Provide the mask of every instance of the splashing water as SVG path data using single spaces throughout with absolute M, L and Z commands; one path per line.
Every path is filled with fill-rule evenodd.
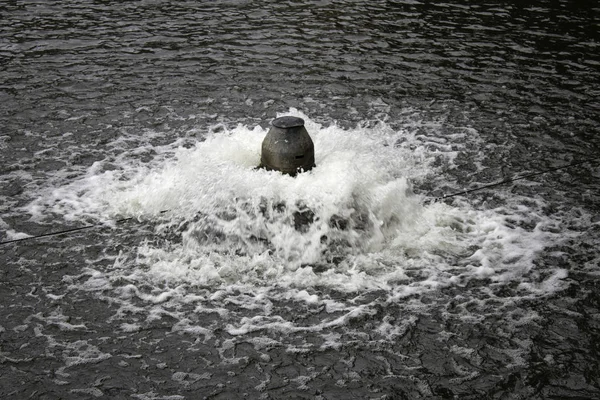
M 525 209 L 478 210 L 463 202 L 458 206 L 426 201 L 425 197 L 413 194 L 412 185 L 439 178 L 441 165 L 451 165 L 458 151 L 456 144 L 467 139 L 456 136 L 453 148 L 407 129 L 395 131 L 383 122 L 347 130 L 334 125 L 325 128 L 293 108 L 289 113 L 303 118 L 315 144 L 316 168 L 295 178 L 272 171 L 257 169 L 260 159 L 260 146 L 267 130 L 239 125 L 233 129 L 211 134 L 191 148 L 174 145 L 157 151 L 161 156 L 149 163 L 132 162 L 119 170 L 104 171 L 96 164 L 84 179 L 53 191 L 51 199 L 37 201 L 32 210 L 45 201 L 57 211 L 75 219 L 91 215 L 100 220 L 130 216 L 156 222 L 156 236 L 168 239 L 158 244 L 149 241 L 139 246 L 127 276 L 133 283 L 140 280 L 171 285 L 188 285 L 218 288 L 237 286 L 251 288 L 270 287 L 309 291 L 313 288 L 329 288 L 346 292 L 384 290 L 392 300 L 454 285 L 462 286 L 474 279 L 486 279 L 493 282 L 524 280 L 532 267 L 537 253 L 556 237 L 543 227 L 553 221 L 539 219 L 534 228 L 529 230 L 507 223 L 508 216 L 512 220 L 522 218 L 532 210 Z M 556 270 L 552 276 L 555 281 L 565 274 Z M 469 140 L 476 140 L 473 130 L 468 130 Z

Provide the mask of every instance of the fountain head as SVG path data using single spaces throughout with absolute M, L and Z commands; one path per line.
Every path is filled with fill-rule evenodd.
M 270 129 L 262 143 L 261 166 L 266 169 L 279 171 L 293 176 L 300 172 L 311 170 L 315 165 L 314 150 L 314 145 L 312 140 L 304 126 L 304 120 L 300 118 L 291 116 L 284 116 L 273 120 Z

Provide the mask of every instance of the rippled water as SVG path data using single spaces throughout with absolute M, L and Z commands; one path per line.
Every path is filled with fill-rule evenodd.
M 127 398 L 152 399 L 239 398 L 456 398 L 531 399 L 600 397 L 598 263 L 600 191 L 598 160 L 600 124 L 599 7 L 593 2 L 539 1 L 528 4 L 327 1 L 271 2 L 235 1 L 6 1 L 0 5 L 0 296 L 0 393 L 3 398 Z M 295 178 L 257 169 L 261 144 L 271 120 L 280 115 L 302 116 L 315 144 L 316 168 Z M 584 161 L 588 162 L 469 193 L 455 193 Z M 83 227 L 61 235 L 38 236 Z

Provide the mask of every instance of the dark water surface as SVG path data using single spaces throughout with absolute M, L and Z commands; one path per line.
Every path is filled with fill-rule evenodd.
M 600 399 L 600 179 L 600 7 L 593 1 L 482 2 L 376 1 L 5 1 L 0 6 L 0 397 L 8 399 L 122 398 L 155 399 L 243 398 L 398 399 Z M 317 146 L 317 169 L 295 180 L 252 168 L 270 120 L 285 113 L 303 116 Z M 591 162 L 437 202 L 433 198 L 532 172 L 550 169 L 587 159 Z M 315 216 L 312 226 L 298 229 L 294 216 L 308 208 Z M 91 224 L 94 228 L 57 236 L 15 240 Z

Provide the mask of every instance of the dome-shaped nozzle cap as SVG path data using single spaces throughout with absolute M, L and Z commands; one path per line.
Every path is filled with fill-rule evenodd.
M 272 125 L 263 141 L 261 149 L 261 167 L 271 170 L 276 170 L 286 174 L 295 175 L 299 172 L 304 171 L 308 171 L 315 166 L 314 151 L 314 145 L 310 136 L 304 126 L 304 120 L 300 118 L 291 116 L 284 116 L 276 119 L 272 121 Z
M 285 117 L 280 117 L 273 120 L 272 123 L 273 126 L 278 128 L 287 129 L 291 128 L 304 126 L 304 121 L 302 118 L 291 116 L 283 116 Z

